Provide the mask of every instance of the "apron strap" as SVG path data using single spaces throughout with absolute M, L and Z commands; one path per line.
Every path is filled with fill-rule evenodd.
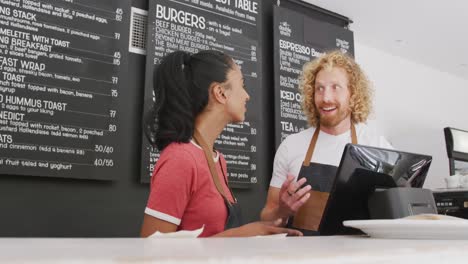
M 197 143 L 201 146 L 204 152 L 205 157 L 207 161 L 211 176 L 216 187 L 216 188 L 220 194 L 227 203 L 231 204 L 224 191 L 224 190 L 221 185 L 215 165 L 213 160 L 212 153 L 209 149 L 207 144 L 197 129 L 194 129 L 194 133 L 193 137 Z
M 313 154 L 318 137 L 320 130 L 320 126 L 319 124 L 315 130 L 315 131 L 311 140 L 308 148 L 307 153 L 303 162 L 303 166 L 309 167 L 311 159 Z
M 310 164 L 311 160 L 315 147 L 319 135 L 320 129 L 320 125 L 318 125 L 314 133 L 309 145 L 305 158 L 302 165 L 308 167 Z M 351 124 L 351 136 L 352 144 L 357 144 L 357 139 L 356 130 L 354 124 Z
M 352 124 L 351 127 L 351 134 L 352 144 L 358 144 L 357 136 L 356 131 L 354 124 Z

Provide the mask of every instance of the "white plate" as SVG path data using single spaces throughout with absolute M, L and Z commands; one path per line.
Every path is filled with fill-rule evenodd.
M 346 226 L 356 228 L 361 230 L 370 236 L 376 238 L 405 239 L 468 239 L 468 220 L 445 220 L 431 220 L 409 219 L 393 219 L 391 220 L 352 220 L 344 221 L 342 225 Z

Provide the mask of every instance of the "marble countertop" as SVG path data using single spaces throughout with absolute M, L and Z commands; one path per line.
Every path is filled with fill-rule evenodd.
M 405 263 L 468 263 L 468 241 L 462 240 L 411 240 L 377 239 L 361 236 L 332 236 L 330 237 L 267 237 L 245 238 L 208 238 L 202 239 L 172 238 L 152 239 L 130 238 L 0 238 L 0 263 L 239 263 L 243 264 L 254 263 Z

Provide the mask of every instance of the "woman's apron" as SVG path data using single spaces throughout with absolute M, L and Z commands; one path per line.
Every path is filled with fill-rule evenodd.
M 298 179 L 303 178 L 307 179 L 307 183 L 311 185 L 310 197 L 307 201 L 298 211 L 293 217 L 291 226 L 302 231 L 306 235 L 320 235 L 320 225 L 329 196 L 335 177 L 336 177 L 337 167 L 331 165 L 315 163 L 311 162 L 316 143 L 320 132 L 320 125 L 315 130 L 315 131 L 309 145 L 305 159 L 299 173 Z M 351 128 L 351 139 L 353 144 L 357 144 L 357 139 L 355 127 L 352 123 Z
M 230 192 L 235 202 L 234 204 L 228 200 L 219 180 L 218 174 L 212 157 L 212 153 L 208 146 L 199 132 L 195 129 L 193 137 L 197 143 L 201 146 L 204 152 L 210 171 L 213 181 L 220 195 L 221 195 L 228 210 L 228 216 L 225 225 L 225 230 L 238 227 L 242 225 L 242 219 L 240 207 L 237 201 L 228 185 L 223 167 L 220 160 L 220 165 L 223 176 L 224 181 Z

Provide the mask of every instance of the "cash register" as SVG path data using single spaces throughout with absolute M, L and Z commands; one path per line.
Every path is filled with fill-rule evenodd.
M 459 174 L 468 176 L 468 131 L 447 127 L 444 130 L 447 150 L 447 154 L 449 159 L 449 169 L 450 175 Z M 445 214 L 467 219 L 468 219 L 468 188 L 457 187 L 459 188 L 442 188 L 433 190 L 434 199 L 436 204 L 437 210 L 439 214 Z

